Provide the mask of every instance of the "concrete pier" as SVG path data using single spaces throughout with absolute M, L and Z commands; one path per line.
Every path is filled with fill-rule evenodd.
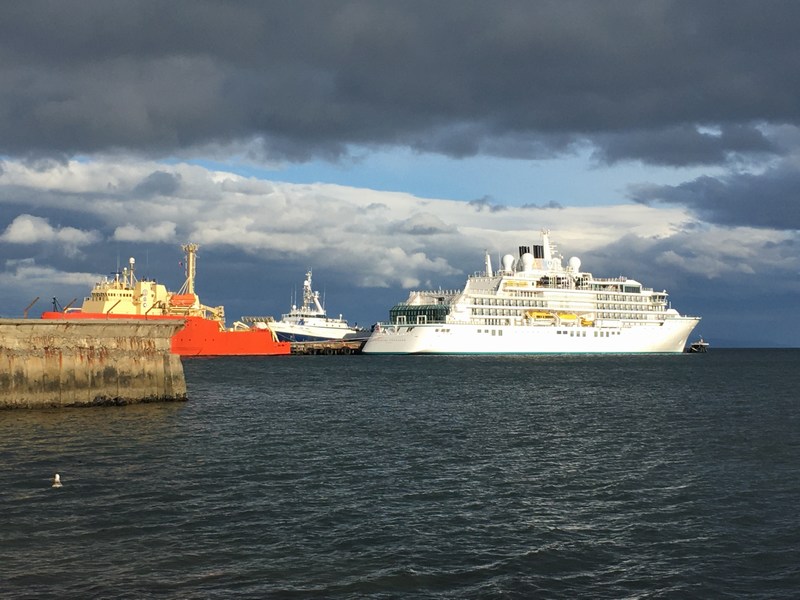
M 144 402 L 186 400 L 186 385 L 180 357 L 170 353 L 170 339 L 173 333 L 183 325 L 182 321 L 139 321 L 127 319 L 94 321 L 67 321 L 24 319 L 0 319 L 0 408 L 33 408 L 116 405 Z
M 356 340 L 331 340 L 311 342 L 292 342 L 291 347 L 291 353 L 295 355 L 328 355 L 341 354 L 345 355 L 360 354 L 363 347 L 367 339 L 358 339 Z

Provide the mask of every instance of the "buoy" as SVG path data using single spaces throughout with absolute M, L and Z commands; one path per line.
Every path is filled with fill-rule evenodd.
M 63 487 L 60 478 L 60 476 L 57 472 L 54 476 L 53 480 L 52 487 L 57 488 Z

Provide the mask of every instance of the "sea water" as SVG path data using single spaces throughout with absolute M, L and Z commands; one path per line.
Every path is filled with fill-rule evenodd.
M 0 597 L 19 598 L 797 598 L 800 589 L 800 350 L 712 350 L 704 355 L 474 357 L 404 356 L 317 356 L 184 360 L 189 402 L 103 408 L 0 412 Z M 63 488 L 50 487 L 54 473 L 60 473 Z

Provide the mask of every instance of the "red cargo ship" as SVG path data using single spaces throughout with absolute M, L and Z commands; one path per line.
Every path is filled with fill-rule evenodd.
M 66 320 L 157 319 L 181 320 L 185 322 L 185 326 L 175 333 L 171 341 L 171 351 L 181 356 L 228 356 L 283 355 L 291 354 L 291 343 L 278 341 L 273 332 L 263 322 L 250 326 L 237 321 L 232 328 L 225 328 L 224 307 L 209 307 L 201 304 L 194 288 L 197 244 L 187 244 L 182 247 L 186 254 L 186 281 L 178 293 L 169 292 L 164 285 L 151 281 L 136 279 L 134 272 L 135 260 L 131 257 L 129 266 L 111 280 L 106 279 L 95 284 L 90 296 L 85 298 L 81 308 L 44 312 L 41 318 Z

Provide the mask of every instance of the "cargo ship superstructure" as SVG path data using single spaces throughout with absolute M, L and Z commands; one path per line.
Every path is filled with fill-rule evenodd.
M 89 296 L 85 298 L 80 308 L 70 308 L 60 311 L 49 311 L 42 314 L 43 319 L 175 319 L 184 321 L 184 327 L 175 333 L 171 341 L 171 352 L 183 356 L 220 356 L 281 355 L 291 353 L 291 344 L 278 341 L 270 329 L 262 324 L 246 325 L 238 321 L 232 328 L 226 328 L 224 306 L 210 307 L 202 304 L 195 290 L 197 243 L 181 246 L 186 254 L 186 281 L 177 293 L 170 292 L 164 285 L 153 280 L 137 279 L 135 272 L 135 258 L 129 258 L 129 265 L 111 279 L 105 278 L 95 284 Z
M 581 261 L 576 257 L 570 258 L 566 266 L 550 239 L 549 231 L 543 229 L 540 244 L 520 247 L 518 256 L 504 255 L 498 270 L 494 271 L 487 251 L 484 272 L 469 276 L 462 290 L 411 291 L 407 300 L 391 308 L 388 322 L 376 324 L 362 351 L 366 354 L 528 354 L 553 353 L 682 353 L 688 337 L 699 321 L 699 317 L 683 316 L 669 306 L 667 291 L 655 291 L 628 277 L 597 278 L 581 269 Z

